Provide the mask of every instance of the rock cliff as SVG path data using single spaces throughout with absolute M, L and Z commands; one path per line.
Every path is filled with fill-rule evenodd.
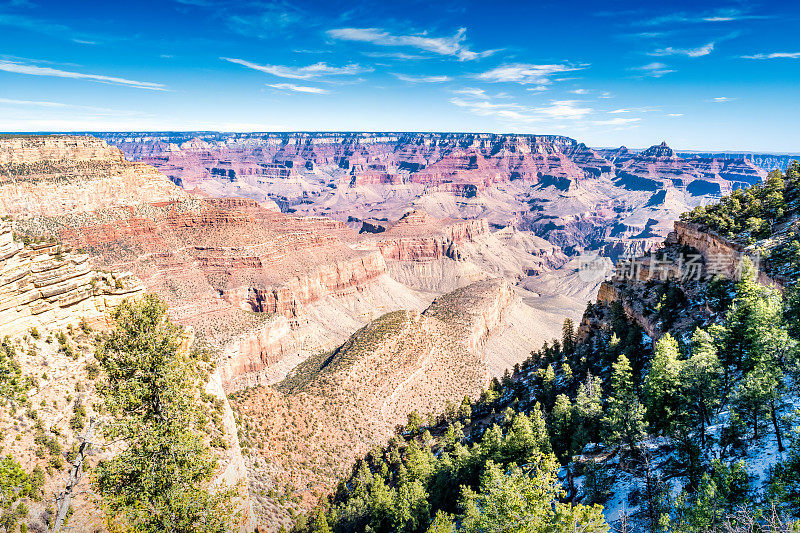
M 59 329 L 71 325 L 76 326 L 82 320 L 91 325 L 103 324 L 107 319 L 107 313 L 126 298 L 141 295 L 143 287 L 137 279 L 129 273 L 111 272 L 101 272 L 93 269 L 88 254 L 74 253 L 67 247 L 52 241 L 22 243 L 15 236 L 10 222 L 0 220 L 0 330 L 5 336 L 23 334 L 32 328 L 41 329 Z
M 167 178 L 152 167 L 143 163 L 133 163 L 126 161 L 120 150 L 97 138 L 70 136 L 3 136 L 0 140 L 0 212 L 19 218 L 37 215 L 53 215 L 84 211 L 92 211 L 100 208 L 170 200 L 188 196 L 182 189 L 174 187 Z

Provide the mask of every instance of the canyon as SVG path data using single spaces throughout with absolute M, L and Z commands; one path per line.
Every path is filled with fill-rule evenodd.
M 423 210 L 438 218 L 476 219 L 485 217 L 494 228 L 514 226 L 558 245 L 570 254 L 595 249 L 608 256 L 638 255 L 656 246 L 671 230 L 670 222 L 687 209 L 707 203 L 733 189 L 762 181 L 767 172 L 753 161 L 770 165 L 778 160 L 726 154 L 677 154 L 664 143 L 642 151 L 626 149 L 596 149 L 564 136 L 443 133 L 294 133 L 236 134 L 192 132 L 176 134 L 98 133 L 130 157 L 153 165 L 185 189 L 214 196 L 246 196 L 286 212 L 330 217 L 373 232 L 382 222 L 399 220 L 410 208 Z
M 567 137 L 481 134 L 125 134 L 79 136 L 10 136 L 0 138 L 0 214 L 9 215 L 0 225 L 0 326 L 9 336 L 32 345 L 23 367 L 36 373 L 40 353 L 64 369 L 51 377 L 64 407 L 71 390 L 86 379 L 84 366 L 90 357 L 89 336 L 78 332 L 80 323 L 101 330 L 110 326 L 108 314 L 122 299 L 153 291 L 167 302 L 171 319 L 186 328 L 186 349 L 207 349 L 216 361 L 205 392 L 223 400 L 225 450 L 217 483 L 244 483 L 242 531 L 254 526 L 273 532 L 328 493 L 356 458 L 389 440 L 411 411 L 433 415 L 480 392 L 544 343 L 558 337 L 565 316 L 579 322 L 587 301 L 635 301 L 610 276 L 614 259 L 643 254 L 664 245 L 728 249 L 696 228 L 671 222 L 686 208 L 704 204 L 733 189 L 761 181 L 767 173 L 746 158 L 679 157 L 665 143 L 644 151 L 596 150 Z M 31 327 L 50 335 L 72 329 L 81 354 L 75 363 L 44 340 L 31 340 Z M 645 309 L 626 304 L 625 310 L 655 336 L 658 328 Z M 89 524 L 92 506 L 86 504 L 75 520 Z M 14 449 L 24 455 L 27 439 Z M 587 256 L 596 270 L 585 271 Z

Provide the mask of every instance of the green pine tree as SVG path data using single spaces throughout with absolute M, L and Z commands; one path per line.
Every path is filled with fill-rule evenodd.
M 607 414 L 603 421 L 606 426 L 607 439 L 610 444 L 627 444 L 631 449 L 635 449 L 638 441 L 645 435 L 644 408 L 639 402 L 634 389 L 633 383 L 632 372 L 629 361 L 624 355 L 620 355 L 617 361 L 612 367 L 611 388 L 611 394 L 608 400 Z
M 116 328 L 96 353 L 108 378 L 102 390 L 107 408 L 113 419 L 104 429 L 107 439 L 123 443 L 122 451 L 114 457 L 99 464 L 94 474 L 95 488 L 103 498 L 110 529 L 141 533 L 170 531 L 175 533 L 194 531 L 225 533 L 230 531 L 235 517 L 232 500 L 233 490 L 224 488 L 212 493 L 209 489 L 217 464 L 204 437 L 198 400 L 203 382 L 199 370 L 202 363 L 180 349 L 181 331 L 167 319 L 165 303 L 149 294 L 138 303 L 124 302 L 114 313 Z

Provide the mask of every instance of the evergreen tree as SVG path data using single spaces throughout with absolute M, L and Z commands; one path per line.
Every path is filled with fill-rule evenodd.
M 602 515 L 602 506 L 574 505 L 558 501 L 563 493 L 556 474 L 558 465 L 554 458 L 539 454 L 532 462 L 530 474 L 513 463 L 506 470 L 492 462 L 488 462 L 480 483 L 479 492 L 467 488 L 463 491 L 461 505 L 463 509 L 462 530 L 466 533 L 504 532 L 511 533 L 569 533 L 580 531 L 587 533 L 607 533 L 609 528 Z
M 631 449 L 635 449 L 638 442 L 645 434 L 644 407 L 639 403 L 634 389 L 631 368 L 628 360 L 624 355 L 620 355 L 617 361 L 612 367 L 611 388 L 611 394 L 608 400 L 607 416 L 603 419 L 606 426 L 607 440 L 612 444 L 626 443 Z
M 575 428 L 572 448 L 577 452 L 581 451 L 586 444 L 599 437 L 601 422 L 603 418 L 602 381 L 599 377 L 595 377 L 588 373 L 586 379 L 579 385 L 575 405 Z
M 576 340 L 574 324 L 570 318 L 565 318 L 562 328 L 562 345 L 564 353 L 567 356 L 574 354 Z
M 681 397 L 681 405 L 689 411 L 689 420 L 692 427 L 699 427 L 701 449 L 706 447 L 706 427 L 711 421 L 712 412 L 720 403 L 720 389 L 722 378 L 722 371 L 713 339 L 709 333 L 697 328 L 692 337 L 692 354 L 685 362 L 681 373 L 683 390 Z
M 551 423 L 553 449 L 559 459 L 567 463 L 573 452 L 578 451 L 572 449 L 574 428 L 573 423 L 573 408 L 569 397 L 563 394 L 558 394 L 554 407 L 550 417 Z
M 647 417 L 652 427 L 662 430 L 667 429 L 668 424 L 672 420 L 678 406 L 679 376 L 680 372 L 679 351 L 678 342 L 667 332 L 656 342 L 654 354 L 651 361 L 651 366 L 644 384 L 644 395 L 647 411 Z
M 321 508 L 318 508 L 314 518 L 313 525 L 313 533 L 331 533 L 331 531 L 324 513 Z
M 114 311 L 116 328 L 96 353 L 108 377 L 102 392 L 113 420 L 105 428 L 107 439 L 123 443 L 123 449 L 116 457 L 100 462 L 95 471 L 95 486 L 104 501 L 111 529 L 119 531 L 152 532 L 183 532 L 196 531 L 225 533 L 231 530 L 233 518 L 232 490 L 209 491 L 208 487 L 217 465 L 204 438 L 198 401 L 201 385 L 200 362 L 180 349 L 181 331 L 167 319 L 165 303 L 149 294 L 139 303 L 125 302 Z

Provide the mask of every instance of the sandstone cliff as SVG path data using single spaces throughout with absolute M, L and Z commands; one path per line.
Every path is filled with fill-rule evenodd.
M 92 211 L 103 207 L 132 205 L 144 202 L 157 202 L 187 197 L 186 193 L 174 185 L 162 174 L 147 164 L 127 162 L 119 149 L 93 137 L 59 136 L 5 136 L 0 139 L 0 212 L 17 217 L 64 214 L 79 211 Z
M 107 319 L 107 312 L 126 298 L 135 297 L 143 292 L 143 287 L 138 280 L 129 273 L 101 272 L 93 269 L 88 255 L 70 252 L 67 247 L 52 241 L 23 243 L 16 240 L 10 222 L 0 221 L 0 330 L 5 336 L 23 334 L 32 328 L 59 329 L 71 324 L 76 326 L 82 320 L 91 325 L 103 324 Z
M 782 289 L 782 277 L 769 275 L 754 252 L 717 234 L 705 227 L 690 222 L 676 221 L 673 232 L 660 248 L 653 251 L 650 255 L 617 263 L 616 277 L 601 284 L 597 296 L 597 303 L 608 306 L 618 301 L 626 315 L 643 329 L 652 340 L 657 340 L 666 329 L 679 332 L 689 332 L 699 323 L 709 323 L 718 318 L 707 300 L 707 283 L 717 276 L 735 281 L 741 273 L 742 261 L 748 256 L 757 268 L 756 276 L 759 283 Z M 665 317 L 658 311 L 660 300 L 666 291 L 657 289 L 672 286 L 672 297 L 681 300 L 683 309 L 679 317 Z M 591 316 L 585 316 L 581 327 L 583 337 L 593 325 Z

